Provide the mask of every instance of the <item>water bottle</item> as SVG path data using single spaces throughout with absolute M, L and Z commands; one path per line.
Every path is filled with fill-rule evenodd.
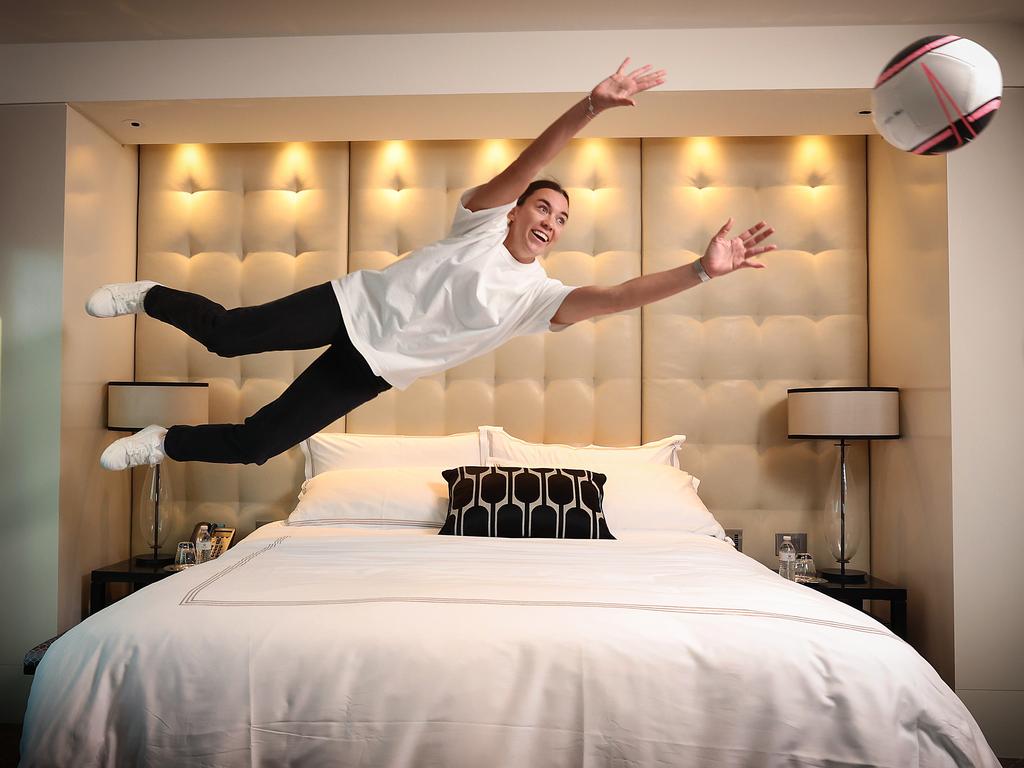
M 207 525 L 202 525 L 197 538 L 196 547 L 196 563 L 201 564 L 207 562 L 211 559 L 212 551 L 212 542 Z
M 785 535 L 779 548 L 779 575 L 789 580 L 795 580 L 795 569 L 796 551 L 790 536 Z

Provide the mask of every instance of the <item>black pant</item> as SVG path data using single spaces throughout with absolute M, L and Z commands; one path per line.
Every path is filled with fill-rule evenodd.
M 175 326 L 220 356 L 230 357 L 267 351 L 309 349 L 330 345 L 281 395 L 239 424 L 216 424 L 196 426 L 171 425 L 164 440 L 164 451 L 168 457 L 180 461 L 259 464 L 295 445 L 390 387 L 389 383 L 374 374 L 363 357 L 351 343 L 331 283 L 326 283 L 262 305 L 229 310 L 201 296 L 157 285 L 144 296 L 146 314 Z

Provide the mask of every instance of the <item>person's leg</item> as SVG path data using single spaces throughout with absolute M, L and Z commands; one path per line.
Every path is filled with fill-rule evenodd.
M 282 395 L 239 424 L 221 424 L 194 426 L 171 426 L 164 439 L 163 450 L 168 457 L 180 461 L 259 464 L 297 444 L 355 408 L 390 388 L 390 384 L 374 374 L 365 360 L 352 345 L 343 326 L 333 344 L 291 384 Z
M 199 295 L 157 285 L 147 290 L 143 303 L 146 314 L 176 327 L 201 343 L 211 352 L 226 357 L 269 351 L 307 349 L 329 345 L 343 322 L 332 284 L 325 283 L 262 305 L 227 310 L 222 306 Z

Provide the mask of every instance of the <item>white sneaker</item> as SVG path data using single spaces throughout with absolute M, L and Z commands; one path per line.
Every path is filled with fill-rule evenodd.
M 143 299 L 150 288 L 159 284 L 154 281 L 145 280 L 128 283 L 117 283 L 104 285 L 93 292 L 86 303 L 86 310 L 89 315 L 104 318 L 144 312 Z
M 125 437 L 117 440 L 105 449 L 100 458 L 101 465 L 107 470 L 122 470 L 127 468 L 145 464 L 154 465 L 161 462 L 165 457 L 163 450 L 163 442 L 167 429 L 158 425 L 151 425 L 131 436 Z

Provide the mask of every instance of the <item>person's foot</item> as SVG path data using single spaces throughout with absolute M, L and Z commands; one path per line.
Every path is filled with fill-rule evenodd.
M 161 462 L 165 457 L 163 450 L 163 442 L 167 429 L 158 425 L 150 425 L 133 435 L 117 440 L 105 449 L 100 458 L 101 465 L 107 470 L 122 470 L 127 468 L 145 464 L 154 465 Z
M 147 280 L 128 283 L 117 283 L 103 285 L 92 293 L 86 303 L 86 310 L 89 315 L 104 318 L 144 312 L 143 303 L 144 298 L 149 289 L 158 284 L 154 281 Z

